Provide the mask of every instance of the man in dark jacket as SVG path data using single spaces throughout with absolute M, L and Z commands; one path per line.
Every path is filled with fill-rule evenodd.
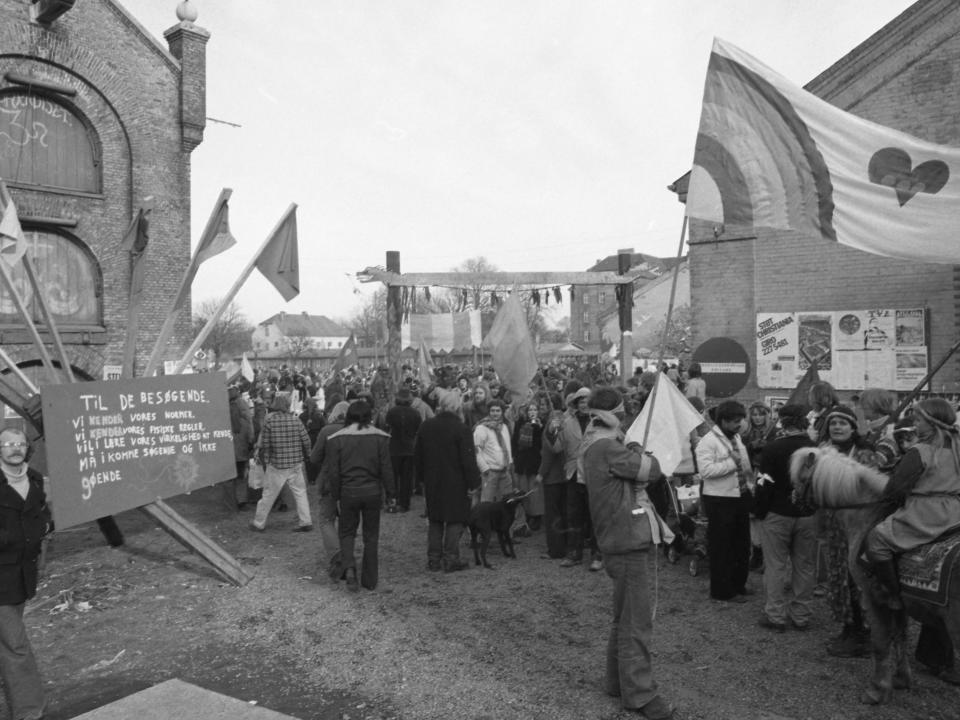
M 373 412 L 371 405 L 363 400 L 355 400 L 348 408 L 343 429 L 333 434 L 327 439 L 325 460 L 321 469 L 322 482 L 329 482 L 332 497 L 339 505 L 339 533 L 341 561 L 346 574 L 347 586 L 351 591 L 359 590 L 354 553 L 356 535 L 362 519 L 364 549 L 359 584 L 369 590 L 375 589 L 378 582 L 378 551 L 381 498 L 384 491 L 390 496 L 396 491 L 389 452 L 389 435 L 371 425 Z
M 0 557 L 0 668 L 11 718 L 33 720 L 43 717 L 46 705 L 41 679 L 23 621 L 24 603 L 35 594 L 38 576 L 38 564 L 42 538 L 52 530 L 52 521 L 46 502 L 41 475 L 27 466 L 28 444 L 23 431 L 9 426 L 0 431 Z
M 345 576 L 340 558 L 340 548 L 337 527 L 337 505 L 332 496 L 329 484 L 329 477 L 320 473 L 325 459 L 327 438 L 344 428 L 344 423 L 349 404 L 343 400 L 333 406 L 329 414 L 329 422 L 321 428 L 311 452 L 309 460 L 318 470 L 318 488 L 319 492 L 318 513 L 318 525 L 324 550 L 327 556 L 328 565 L 327 572 L 333 581 L 338 581 Z
M 584 432 L 580 465 L 589 497 L 589 508 L 598 546 L 604 557 L 604 568 L 613 582 L 613 622 L 607 648 L 606 669 L 606 692 L 619 698 L 623 708 L 637 712 L 650 720 L 664 720 L 673 717 L 673 708 L 659 694 L 653 675 L 650 648 L 653 626 L 652 611 L 648 588 L 649 551 L 653 544 L 672 539 L 647 498 L 645 488 L 649 481 L 660 475 L 659 466 L 653 457 L 642 452 L 638 446 L 624 447 L 620 424 L 624 415 L 623 401 L 618 391 L 611 387 L 598 387 L 591 394 L 589 401 L 590 426 Z
M 438 413 L 420 426 L 414 449 L 414 471 L 419 482 L 423 482 L 429 528 L 428 535 L 428 570 L 452 572 L 465 569 L 468 564 L 459 558 L 459 541 L 469 519 L 470 507 L 470 493 L 479 494 L 480 478 L 471 432 L 459 416 L 461 403 L 459 391 L 443 391 L 439 397 Z
M 401 387 L 397 392 L 394 406 L 387 411 L 385 418 L 385 426 L 390 435 L 390 454 L 393 472 L 396 483 L 396 495 L 388 498 L 387 512 L 408 512 L 410 508 L 410 501 L 413 488 L 413 453 L 416 436 L 422 422 L 421 415 L 411 407 L 413 396 L 408 387 Z

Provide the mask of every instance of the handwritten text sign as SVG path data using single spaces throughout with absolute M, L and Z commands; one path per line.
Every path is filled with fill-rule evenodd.
M 107 382 L 92 382 L 42 386 L 41 391 L 53 514 L 58 528 L 65 528 L 219 482 L 236 475 L 225 378 L 221 372 L 192 375 L 129 379 Z

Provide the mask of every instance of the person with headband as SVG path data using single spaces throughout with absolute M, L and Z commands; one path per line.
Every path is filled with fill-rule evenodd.
M 896 555 L 933 541 L 945 533 L 960 527 L 960 438 L 956 424 L 956 413 L 949 403 L 941 398 L 927 398 L 914 408 L 913 419 L 919 442 L 909 449 L 894 469 L 884 493 L 888 498 L 901 501 L 902 505 L 867 534 L 865 552 L 880 583 L 887 592 L 887 605 L 894 610 L 902 608 L 895 562 Z

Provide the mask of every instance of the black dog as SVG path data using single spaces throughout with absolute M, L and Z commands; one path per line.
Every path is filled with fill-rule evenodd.
M 471 510 L 469 525 L 471 536 L 471 546 L 474 551 L 475 563 L 492 570 L 492 566 L 487 560 L 487 552 L 492 534 L 496 533 L 503 555 L 509 558 L 516 558 L 510 529 L 514 521 L 517 505 L 530 494 L 516 491 L 496 502 L 481 502 Z

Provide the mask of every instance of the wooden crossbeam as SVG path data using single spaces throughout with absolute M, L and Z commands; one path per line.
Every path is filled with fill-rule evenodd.
M 210 538 L 206 536 L 162 500 L 159 499 L 138 509 L 156 521 L 166 532 L 183 545 L 198 554 L 211 564 L 217 572 L 230 582 L 240 587 L 245 586 L 254 576 L 247 572 L 240 563 Z
M 628 284 L 639 279 L 653 279 L 657 276 L 647 271 L 636 271 L 630 274 L 621 275 L 615 272 L 604 271 L 556 272 L 495 272 L 461 273 L 454 272 L 438 273 L 395 273 L 380 269 L 370 267 L 356 274 L 360 282 L 380 282 L 391 287 L 453 286 L 458 287 L 492 286 L 511 287 L 515 285 L 545 287 L 561 285 L 619 285 Z

